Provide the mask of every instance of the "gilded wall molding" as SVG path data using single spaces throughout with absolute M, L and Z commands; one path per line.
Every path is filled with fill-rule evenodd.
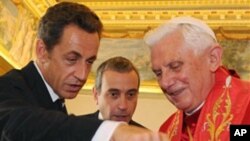
M 84 4 L 90 7 L 95 10 L 99 11 L 100 10 L 117 10 L 121 11 L 126 10 L 157 10 L 155 11 L 170 9 L 168 10 L 192 9 L 190 10 L 199 9 L 212 9 L 210 8 L 217 9 L 222 9 L 243 8 L 249 8 L 249 0 L 73 0 L 73 1 Z M 68 0 L 57 0 L 57 2 L 66 1 Z
M 177 16 L 193 16 L 203 20 L 211 26 L 215 32 L 217 37 L 222 40 L 250 40 L 250 0 L 218 0 L 214 1 L 202 0 L 179 0 L 172 1 L 159 0 L 157 1 L 149 0 L 75 0 L 74 1 L 85 4 L 95 11 L 104 23 L 104 29 L 103 36 L 110 38 L 137 38 L 140 40 L 146 32 L 157 26 L 165 21 Z M 3 10 L 5 3 L 0 3 L 1 16 L 0 17 L 0 37 L 0 41 L 2 48 L 0 51 L 2 58 L 0 58 L 1 64 L 5 63 L 10 64 L 8 68 L 0 68 L 0 72 L 5 71 L 13 66 L 17 68 L 26 64 L 30 59 L 34 58 L 34 44 L 36 28 L 38 20 L 44 13 L 48 7 L 55 4 L 60 0 L 6 0 L 2 2 L 13 2 L 16 7 L 12 6 L 9 9 Z M 152 93 L 152 90 L 157 93 L 161 92 L 158 87 L 157 83 L 149 81 L 150 82 L 144 82 L 141 91 Z M 85 85 L 92 87 L 93 83 Z M 225 45 L 229 45 L 227 41 Z M 233 46 L 236 43 L 232 42 Z M 240 45 L 235 45 L 239 48 Z M 236 60 L 238 62 L 245 62 Z M 247 53 L 245 56 L 249 56 Z
M 23 3 L 34 15 L 35 16 L 39 18 L 40 17 L 43 15 L 47 8 L 57 3 L 56 2 L 55 0 L 23 0 Z
M 192 16 L 203 20 L 209 24 L 214 30 L 218 35 L 225 34 L 240 34 L 241 38 L 239 39 L 248 39 L 250 32 L 241 32 L 244 31 L 250 31 L 250 0 L 215 0 L 170 0 L 126 0 L 73 0 L 76 2 L 84 4 L 88 6 L 95 11 L 102 20 L 104 24 L 104 37 L 119 38 L 142 38 L 147 31 L 172 18 L 178 16 Z M 57 2 L 66 1 L 64 0 L 57 0 Z M 221 29 L 223 29 L 224 33 L 220 33 Z M 224 38 L 229 36 L 218 36 Z

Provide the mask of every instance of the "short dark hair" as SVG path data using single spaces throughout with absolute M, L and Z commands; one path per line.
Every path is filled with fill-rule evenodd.
M 47 9 L 46 14 L 42 17 L 41 17 L 38 29 L 38 37 L 42 39 L 47 47 L 45 48 L 49 51 L 50 51 L 52 50 L 54 45 L 55 45 L 59 42 L 64 30 L 65 26 L 72 24 L 76 25 L 82 29 L 90 33 L 94 33 L 97 32 L 101 37 L 101 34 L 103 27 L 102 23 L 97 15 L 86 6 L 85 6 L 81 4 L 69 2 L 61 2 Z
M 134 71 L 136 72 L 138 79 L 138 88 L 140 84 L 140 77 L 139 73 L 137 69 L 132 63 L 131 61 L 126 58 L 119 56 L 108 59 L 101 64 L 99 66 L 97 69 L 95 83 L 95 88 L 99 91 L 101 90 L 102 84 L 102 80 L 103 74 L 106 70 L 110 70 L 122 73 Z

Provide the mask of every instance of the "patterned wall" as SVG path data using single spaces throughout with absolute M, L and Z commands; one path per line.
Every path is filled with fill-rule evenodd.
M 115 39 L 105 38 L 101 40 L 101 47 L 99 51 L 98 57 L 93 67 L 93 72 L 101 62 L 109 58 L 110 57 L 117 56 L 117 55 L 125 57 L 131 60 L 136 66 L 139 70 L 141 74 L 142 80 L 150 80 L 154 79 L 154 75 L 151 71 L 149 57 L 149 49 L 144 43 L 142 39 L 129 39 L 131 38 L 125 39 Z M 220 43 L 223 47 L 224 52 L 223 59 L 223 64 L 228 68 L 236 70 L 243 79 L 246 79 L 250 80 L 250 40 L 221 40 Z

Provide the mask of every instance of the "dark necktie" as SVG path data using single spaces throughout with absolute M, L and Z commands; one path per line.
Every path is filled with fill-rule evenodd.
M 59 99 L 55 101 L 55 102 L 57 109 L 57 110 L 61 111 L 65 113 L 67 113 L 66 107 L 65 106 L 64 99 Z

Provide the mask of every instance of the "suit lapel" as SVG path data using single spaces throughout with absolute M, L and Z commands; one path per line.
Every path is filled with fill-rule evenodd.
M 37 69 L 36 69 L 33 61 L 30 62 L 30 63 L 21 70 L 21 72 L 29 88 L 32 93 L 32 94 L 38 103 L 38 104 L 44 108 L 49 109 L 56 109 L 55 103 L 54 105 L 52 101 L 52 100 L 48 91 L 45 84 L 44 83 Z

